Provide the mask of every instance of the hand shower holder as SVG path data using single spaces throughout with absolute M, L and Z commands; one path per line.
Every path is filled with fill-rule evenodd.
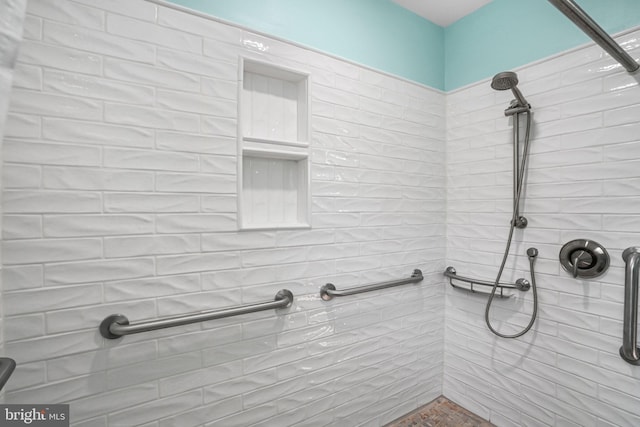
M 478 290 L 475 286 L 487 287 L 491 288 L 494 286 L 494 282 L 474 279 L 461 276 L 458 275 L 455 268 L 450 266 L 445 269 L 444 274 L 445 277 L 449 278 L 449 283 L 452 287 L 478 294 L 489 295 L 490 291 Z M 519 278 L 514 284 L 500 283 L 497 286 L 497 290 L 495 296 L 501 298 L 509 298 L 513 296 L 513 294 L 504 292 L 505 289 L 516 289 L 522 291 L 528 291 L 530 287 L 529 281 L 523 278 Z M 466 283 L 465 286 L 454 282 L 454 280 Z

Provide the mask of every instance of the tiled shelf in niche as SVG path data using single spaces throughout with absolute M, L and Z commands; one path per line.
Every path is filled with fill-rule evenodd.
M 309 106 L 308 75 L 273 65 L 241 58 L 241 90 L 240 111 L 241 131 L 243 137 L 275 142 L 275 143 L 308 144 L 309 138 Z
M 270 229 L 293 228 L 309 228 L 308 186 L 301 184 L 308 181 L 308 157 L 301 158 L 289 157 L 267 157 L 246 152 L 242 159 L 243 169 L 241 200 L 242 211 L 241 216 L 243 229 Z
M 238 217 L 240 229 L 310 228 L 310 184 L 309 161 L 309 75 L 267 63 L 241 58 L 239 80 L 240 95 L 239 100 L 239 155 L 238 170 L 239 212 Z

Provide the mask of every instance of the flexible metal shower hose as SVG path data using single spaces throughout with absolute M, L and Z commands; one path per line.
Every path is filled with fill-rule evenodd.
M 526 127 L 522 161 L 519 171 L 513 171 L 523 178 L 519 180 L 516 195 L 514 202 L 514 206 L 508 239 L 500 267 L 485 308 L 485 322 L 490 331 L 496 335 L 503 338 L 516 338 L 522 336 L 530 330 L 534 323 L 537 316 L 538 304 L 538 299 L 534 268 L 534 264 L 536 256 L 529 256 L 530 271 L 533 296 L 533 310 L 529 324 L 520 332 L 511 335 L 503 334 L 495 330 L 491 324 L 489 315 L 492 302 L 495 296 L 498 285 L 504 270 L 511 246 L 514 231 L 518 218 L 516 218 L 523 187 L 524 174 L 529 154 L 529 148 L 531 121 L 531 113 L 527 111 L 527 125 Z M 514 126 L 519 126 L 519 113 L 514 116 Z

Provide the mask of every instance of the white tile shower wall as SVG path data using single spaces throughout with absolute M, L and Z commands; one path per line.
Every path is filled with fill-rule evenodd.
M 19 45 L 22 37 L 24 20 L 26 11 L 26 0 L 0 0 L 0 10 L 4 11 L 0 17 L 0 150 L 3 143 L 3 137 L 8 113 L 10 93 L 14 76 Z M 4 311 L 0 306 L 0 357 L 4 357 L 4 323 Z M 3 301 L 2 270 L 2 253 L 0 250 L 0 301 Z M 0 401 L 4 401 L 4 389 L 0 394 Z M 4 183 L 0 177 L 0 188 Z M 0 205 L 0 216 L 2 213 L 2 208 Z M 2 236 L 0 236 L 0 242 L 2 242 Z
M 192 426 L 381 425 L 438 396 L 442 390 L 444 299 L 440 272 L 444 266 L 445 237 L 444 94 L 241 29 L 146 1 L 30 0 L 4 147 L 4 217 L 6 349 L 20 364 L 7 392 L 7 402 L 70 402 L 73 426 Z M 313 230 L 237 232 L 236 213 L 237 64 L 239 55 L 307 72 L 313 76 L 312 183 Z M 277 313 L 267 312 L 125 337 L 116 341 L 105 341 L 96 330 L 104 316 L 122 312 L 135 321 L 270 299 L 283 287 L 297 295 L 292 308 Z M 319 299 L 319 287 L 330 280 L 340 288 L 410 275 L 414 267 L 423 269 L 425 282 L 325 303 Z
M 523 212 L 530 222 L 528 228 L 517 231 L 504 278 L 508 282 L 520 277 L 529 278 L 526 249 L 533 246 L 540 250 L 536 266 L 540 300 L 539 317 L 532 331 L 517 340 L 494 337 L 484 325 L 485 297 L 446 289 L 445 373 L 444 394 L 500 426 L 640 426 L 640 369 L 624 362 L 617 353 L 621 344 L 624 271 L 621 253 L 626 247 L 640 245 L 640 114 L 640 79 L 627 73 L 595 45 L 518 69 L 520 88 L 534 108 L 531 153 Z M 448 262 L 462 275 L 493 280 L 502 257 L 511 214 L 512 120 L 502 115 L 512 96 L 510 92 L 494 92 L 487 81 L 447 95 Z M 559 266 L 558 254 L 562 244 L 577 238 L 593 239 L 604 245 L 612 258 L 609 272 L 594 280 L 575 280 Z M 532 308 L 530 292 L 507 301 L 497 301 L 492 305 L 491 320 L 502 333 L 514 333 L 526 325 Z M 640 30 L 618 39 L 635 58 L 640 57 Z

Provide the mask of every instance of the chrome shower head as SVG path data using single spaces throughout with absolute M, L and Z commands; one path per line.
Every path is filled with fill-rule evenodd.
M 516 98 L 517 104 L 511 107 L 525 107 L 527 110 L 530 107 L 528 103 L 525 99 L 522 94 L 517 87 L 518 81 L 517 74 L 514 72 L 508 71 L 498 73 L 494 76 L 491 83 L 491 87 L 496 90 L 511 90 Z
M 491 87 L 496 90 L 508 90 L 513 88 L 517 86 L 518 82 L 517 74 L 514 72 L 506 71 L 496 74 L 493 78 L 491 83 Z

